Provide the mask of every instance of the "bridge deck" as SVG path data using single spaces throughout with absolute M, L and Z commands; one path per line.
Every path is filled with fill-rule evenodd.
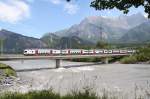
M 94 57 L 92 58 L 97 57 L 104 57 L 119 56 L 127 56 L 131 54 L 98 54 L 96 55 L 66 55 L 52 56 L 31 56 L 17 55 L 4 55 L 0 56 L 0 60 L 23 60 L 38 59 L 67 59 L 82 58 L 89 58 Z

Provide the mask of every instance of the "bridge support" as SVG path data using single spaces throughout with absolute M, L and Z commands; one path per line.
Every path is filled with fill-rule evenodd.
M 59 68 L 60 66 L 60 59 L 56 59 L 56 68 Z
M 109 58 L 105 58 L 104 63 L 107 64 L 109 63 Z

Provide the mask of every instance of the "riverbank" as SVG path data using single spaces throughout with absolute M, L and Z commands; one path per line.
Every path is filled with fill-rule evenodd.
M 92 62 L 105 63 L 105 58 L 101 57 L 103 58 L 86 58 L 76 59 L 72 59 L 66 61 L 79 62 L 85 62 L 89 63 Z M 110 64 L 111 63 L 119 62 L 122 57 L 123 59 L 123 56 L 119 56 L 115 57 L 107 57 L 107 58 Z
M 135 57 L 131 56 L 127 57 L 115 58 L 108 58 L 109 64 L 150 64 L 150 61 L 137 61 L 137 59 Z M 85 62 L 89 63 L 94 62 L 92 63 L 97 63 L 106 64 L 104 63 L 105 61 L 105 60 L 101 58 L 84 58 L 82 59 L 76 59 L 68 60 L 66 61 L 77 62 Z
M 104 89 L 101 93 L 101 95 L 99 95 L 90 89 L 88 88 L 84 88 L 83 90 L 77 91 L 72 91 L 68 93 L 65 95 L 60 95 L 60 94 L 55 92 L 51 89 L 47 90 L 35 91 L 31 91 L 27 93 L 11 92 L 4 93 L 0 93 L 0 99 L 148 99 L 150 98 L 149 91 L 144 89 L 144 93 L 140 93 L 137 91 L 139 91 L 136 87 L 135 90 L 134 95 L 130 96 L 132 95 L 122 94 L 120 93 L 116 94 L 116 92 L 110 92 Z
M 13 69 L 9 66 L 5 64 L 0 63 L 0 88 L 3 86 L 7 85 L 11 85 L 16 77 L 17 77 L 17 75 L 14 69 Z
M 110 92 L 109 93 L 115 94 L 113 93 L 119 94 L 121 93 L 134 96 L 134 92 L 135 86 L 139 86 L 138 88 L 138 92 L 141 92 L 140 90 L 148 87 L 147 82 L 150 81 L 150 74 L 149 69 L 150 71 L 150 65 L 144 64 L 97 64 L 87 65 L 91 63 L 77 62 L 63 61 L 62 59 L 61 63 L 61 67 L 57 69 L 47 69 L 36 71 L 31 71 L 17 72 L 17 77 L 15 83 L 11 86 L 9 86 L 7 91 L 23 93 L 27 93 L 34 90 L 38 91 L 39 90 L 47 90 L 51 87 L 55 93 L 58 93 L 63 96 L 67 94 L 73 90 L 81 90 L 87 86 L 90 86 L 93 90 L 95 92 L 99 95 L 105 90 Z M 23 69 L 44 68 L 50 68 L 55 67 L 55 60 L 26 60 L 23 62 L 18 60 L 15 60 L 11 61 L 3 61 L 3 63 L 8 65 L 11 66 L 16 70 Z M 130 98 L 126 98 L 124 99 L 128 99 Z

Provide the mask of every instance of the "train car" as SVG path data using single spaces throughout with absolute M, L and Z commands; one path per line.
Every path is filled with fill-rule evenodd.
M 64 55 L 69 55 L 70 53 L 70 49 L 63 49 L 65 50 L 61 50 L 61 54 Z
M 128 50 L 127 52 L 130 54 L 136 53 L 136 50 Z
M 129 52 L 125 49 L 121 49 L 120 52 L 120 54 L 127 54 Z
M 113 54 L 113 50 L 104 49 L 103 52 L 103 54 Z
M 103 54 L 103 50 L 101 49 L 95 49 L 95 54 Z
M 93 49 L 89 50 L 88 49 L 88 54 L 92 54 L 90 55 L 95 54 L 95 50 L 91 50 Z
M 61 54 L 61 50 L 52 49 L 51 51 L 52 55 L 60 55 Z
M 103 54 L 108 54 L 110 52 L 106 49 L 104 49 L 103 52 Z
M 82 53 L 82 49 L 71 49 L 70 52 L 70 54 L 75 55 L 80 55 Z
M 52 53 L 51 54 L 51 49 L 38 49 L 37 52 L 38 55 L 51 55 Z
M 36 55 L 37 54 L 37 50 L 35 49 L 25 49 L 23 53 L 25 55 Z
M 117 49 L 113 49 L 112 52 L 114 54 L 119 54 L 120 52 L 121 51 Z
M 113 54 L 113 51 L 112 50 L 108 50 L 108 54 Z
M 102 54 L 132 54 L 136 52 L 136 50 L 132 50 L 130 49 L 131 50 L 123 49 L 109 49 L 111 50 L 105 49 L 92 49 L 88 50 L 82 49 L 65 49 L 61 50 L 53 49 L 25 49 L 23 53 L 25 54 L 23 55 L 87 55 Z
M 89 54 L 89 50 L 83 50 L 82 48 L 81 53 L 81 54 L 86 55 L 84 54 Z

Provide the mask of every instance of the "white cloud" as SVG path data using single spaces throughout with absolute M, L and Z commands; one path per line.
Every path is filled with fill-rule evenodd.
M 148 14 L 146 13 L 144 13 L 144 17 L 147 18 L 148 18 Z
M 5 0 L 0 1 L 0 21 L 8 22 L 11 23 L 15 23 L 25 18 L 28 18 L 30 15 L 30 9 L 28 4 L 21 0 Z
M 79 7 L 77 5 L 69 3 L 66 3 L 64 6 L 64 11 L 65 11 L 69 14 L 74 15 L 72 14 L 76 14 L 79 9 Z
M 76 14 L 79 8 L 78 5 L 72 3 L 68 3 L 64 0 L 47 0 L 45 1 L 49 1 L 53 4 L 63 6 L 64 11 L 71 15 Z
M 57 4 L 61 4 L 61 0 L 50 0 L 51 3 L 59 5 Z

